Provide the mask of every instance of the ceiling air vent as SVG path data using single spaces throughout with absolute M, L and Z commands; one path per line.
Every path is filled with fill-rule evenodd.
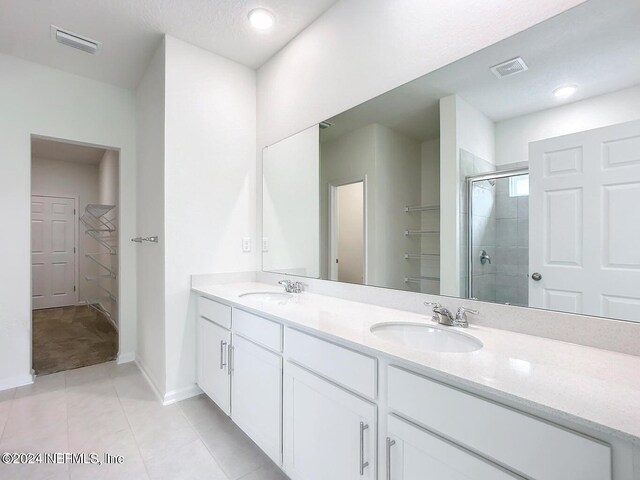
M 78 49 L 91 54 L 96 54 L 100 49 L 102 45 L 101 43 L 86 37 L 81 36 L 72 32 L 64 30 L 51 24 L 51 38 L 61 44 Z
M 498 78 L 502 78 L 520 73 L 528 70 L 528 67 L 524 61 L 521 57 L 517 57 L 494 66 L 490 68 L 493 74 Z

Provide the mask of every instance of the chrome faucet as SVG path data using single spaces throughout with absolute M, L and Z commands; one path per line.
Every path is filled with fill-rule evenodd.
M 480 312 L 477 310 L 468 309 L 464 307 L 459 307 L 456 314 L 454 321 L 454 326 L 456 326 L 464 328 L 468 328 L 469 325 L 466 314 L 468 313 L 476 315 Z
M 432 320 L 442 325 L 453 326 L 455 320 L 451 311 L 444 307 L 438 302 L 424 302 L 424 306 L 432 306 L 432 314 L 433 312 Z
M 278 284 L 283 285 L 287 293 L 301 293 L 304 289 L 304 285 L 303 283 L 299 281 L 293 282 L 291 280 L 285 279 L 280 281 L 279 280 Z
M 473 314 L 480 314 L 477 310 L 468 309 L 464 307 L 459 307 L 455 315 L 455 317 L 450 310 L 444 307 L 439 302 L 424 302 L 424 306 L 432 306 L 432 314 L 433 312 L 432 320 L 441 325 L 468 328 L 469 325 L 466 314 L 468 313 Z

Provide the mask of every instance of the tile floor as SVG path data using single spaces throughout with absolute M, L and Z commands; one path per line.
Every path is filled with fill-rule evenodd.
M 39 377 L 34 384 L 0 392 L 0 452 L 92 452 L 122 455 L 125 463 L 118 465 L 0 465 L 0 480 L 60 479 L 153 480 L 157 479 L 260 480 L 283 480 L 287 478 L 253 442 L 203 394 L 163 408 L 134 363 L 120 365 L 110 362 Z

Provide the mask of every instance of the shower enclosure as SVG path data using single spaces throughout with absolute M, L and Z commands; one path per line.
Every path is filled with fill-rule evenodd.
M 528 302 L 529 212 L 529 178 L 527 168 L 492 172 L 467 178 L 468 224 L 468 234 L 467 271 L 469 297 L 485 301 L 527 306 Z

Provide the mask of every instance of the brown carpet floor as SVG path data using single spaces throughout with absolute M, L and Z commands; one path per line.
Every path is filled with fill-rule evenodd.
M 108 318 L 94 309 L 83 305 L 37 310 L 32 311 L 33 367 L 37 375 L 44 375 L 105 362 L 115 359 L 118 351 L 118 334 L 116 329 Z

